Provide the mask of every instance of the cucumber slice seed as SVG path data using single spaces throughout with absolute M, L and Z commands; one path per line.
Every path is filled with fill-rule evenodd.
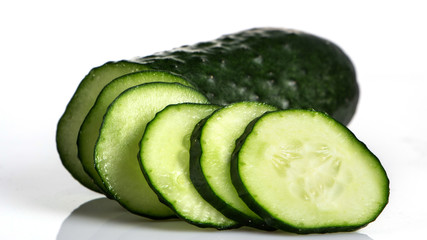
M 235 228 L 241 226 L 236 222 L 227 218 L 213 207 L 201 197 L 191 182 L 189 170 L 190 159 L 189 154 L 191 133 L 194 127 L 199 121 L 213 112 L 218 106 L 212 105 L 178 104 L 169 106 L 159 113 L 156 116 L 148 125 L 141 141 L 140 159 L 141 163 L 141 167 L 149 183 L 162 200 L 174 210 L 178 216 L 194 225 L 201 227 L 213 227 L 219 229 L 224 229 Z
M 193 183 L 199 192 L 204 198 L 225 215 L 230 218 L 250 226 L 267 230 L 274 230 L 269 226 L 264 222 L 259 216 L 249 209 L 245 203 L 240 198 L 231 181 L 230 168 L 231 155 L 235 146 L 235 142 L 243 133 L 247 125 L 250 121 L 268 111 L 278 110 L 275 107 L 265 104 L 254 102 L 238 102 L 217 110 L 211 115 L 203 121 L 201 121 L 195 129 L 192 136 L 190 174 Z
M 233 182 L 243 200 L 270 225 L 283 230 L 299 233 L 350 231 L 360 228 L 375 220 L 388 202 L 389 190 L 389 180 L 379 160 L 344 126 L 322 113 L 304 110 L 287 110 L 266 114 L 250 123 L 239 141 L 233 155 L 231 169 Z
M 108 191 L 105 187 L 95 168 L 94 157 L 94 153 L 95 145 L 99 135 L 99 131 L 102 123 L 103 117 L 106 112 L 108 107 L 119 94 L 131 87 L 145 83 L 152 82 L 176 82 L 188 86 L 190 86 L 188 82 L 180 77 L 166 72 L 147 70 L 145 71 L 137 72 L 124 75 L 115 79 L 106 85 L 97 98 L 95 103 L 84 120 L 79 132 L 78 139 L 78 155 L 85 171 L 104 192 L 108 193 Z
M 121 205 L 131 212 L 151 218 L 169 218 L 175 216 L 173 212 L 165 205 L 159 201 L 157 196 L 150 188 L 139 166 L 137 157 L 140 148 L 139 144 L 145 130 L 146 124 L 154 118 L 155 114 L 168 105 L 178 103 L 190 102 L 201 103 L 208 103 L 206 97 L 192 88 L 187 87 L 177 83 L 147 83 L 130 88 L 122 93 L 109 107 L 104 117 L 99 136 L 95 149 L 95 165 L 99 175 L 110 193 Z
M 81 82 L 73 96 L 68 104 L 64 113 L 60 119 L 57 126 L 56 138 L 57 150 L 63 165 L 76 180 L 89 189 L 102 193 L 103 191 L 95 184 L 93 180 L 85 171 L 78 157 L 77 139 L 80 127 L 89 111 L 93 105 L 96 98 L 106 84 L 115 78 L 128 73 L 144 70 L 149 68 L 143 65 L 126 61 L 121 61 L 117 62 L 108 62 L 101 66 L 93 69 L 87 75 Z

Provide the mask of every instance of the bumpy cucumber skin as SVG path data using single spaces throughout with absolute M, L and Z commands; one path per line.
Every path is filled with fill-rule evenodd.
M 200 158 L 202 154 L 202 149 L 200 141 L 200 138 L 204 124 L 207 122 L 210 116 L 206 118 L 201 120 L 195 127 L 191 136 L 190 159 L 190 177 L 192 182 L 194 186 L 198 191 L 204 193 L 200 195 L 213 206 L 221 212 L 225 216 L 229 218 L 239 222 L 247 226 L 253 227 L 262 230 L 273 231 L 277 229 L 268 226 L 264 221 L 257 221 L 249 220 L 249 217 L 244 217 L 242 214 L 236 215 L 236 210 L 232 209 L 229 205 L 216 195 L 210 186 L 206 182 L 204 178 L 203 173 L 200 162 Z
M 310 34 L 289 30 L 270 28 L 256 28 L 224 36 L 216 40 L 183 47 L 133 60 L 154 69 L 170 71 L 181 75 L 207 96 L 211 103 L 224 105 L 240 101 L 257 101 L 266 103 L 282 109 L 313 109 L 321 112 L 325 112 L 345 125 L 349 123 L 356 110 L 359 94 L 359 90 L 356 78 L 355 70 L 351 61 L 339 47 L 329 41 Z
M 148 68 L 142 65 L 126 61 L 119 61 L 117 62 L 108 62 L 98 67 L 92 69 L 81 82 L 67 106 L 57 125 L 56 138 L 56 142 L 57 150 L 63 165 L 72 176 L 75 179 L 84 186 L 93 191 L 106 194 L 94 183 L 92 178 L 87 174 L 78 158 L 77 151 L 77 139 L 80 126 L 96 99 L 98 94 L 109 81 L 98 77 L 99 71 L 103 71 L 106 69 L 112 68 L 118 71 L 123 71 L 123 69 L 128 68 L 126 73 L 140 71 Z M 89 98 L 90 99 L 82 103 L 81 96 Z M 79 126 L 74 126 L 74 121 L 80 121 Z M 76 136 L 74 139 L 70 139 L 70 137 Z M 85 105 L 84 110 L 80 107 Z M 123 73 L 118 73 L 118 75 L 123 75 Z M 112 76 L 112 78 L 118 77 L 120 76 Z M 93 92 L 94 90 L 98 92 Z
M 270 213 L 254 199 L 245 186 L 240 177 L 238 162 L 238 158 L 240 150 L 244 143 L 247 137 L 252 131 L 259 119 L 273 112 L 267 112 L 249 123 L 241 137 L 236 142 L 236 146 L 231 157 L 231 174 L 232 182 L 239 194 L 239 195 L 250 208 L 264 219 L 268 225 L 275 227 L 282 230 L 299 234 L 323 233 L 342 232 L 349 232 L 357 230 L 366 226 L 375 220 L 383 210 L 388 203 L 389 195 L 389 187 L 387 192 L 383 198 L 387 200 L 374 216 L 374 217 L 365 223 L 360 225 L 333 226 L 314 228 L 300 228 L 286 223 L 272 217 Z M 383 172 L 386 178 L 386 185 L 389 186 L 389 180 L 384 169 L 380 163 Z M 339 125 L 346 128 L 343 124 L 331 118 L 331 121 L 335 121 Z M 357 138 L 352 132 L 348 131 L 349 134 L 355 139 Z M 372 153 L 370 154 L 379 162 L 378 158 Z M 358 142 L 361 144 L 367 149 L 366 145 L 361 142 Z M 289 111 L 300 111 L 298 110 L 286 110 Z M 324 114 L 319 112 L 318 112 L 318 114 Z

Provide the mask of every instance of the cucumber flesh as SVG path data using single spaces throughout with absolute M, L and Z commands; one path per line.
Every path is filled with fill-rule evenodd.
M 63 165 L 76 180 L 86 187 L 94 191 L 102 193 L 102 190 L 95 184 L 93 180 L 84 170 L 78 156 L 77 140 L 80 127 L 89 111 L 93 105 L 98 95 L 106 84 L 115 78 L 125 74 L 148 69 L 148 67 L 138 64 L 126 61 L 121 61 L 119 62 L 109 62 L 99 67 L 92 69 L 82 81 L 68 104 L 64 113 L 60 119 L 57 126 L 56 138 L 57 150 Z
M 110 106 L 105 115 L 100 131 L 99 137 L 95 147 L 95 166 L 101 178 L 110 194 L 123 206 L 128 210 L 134 213 L 154 219 L 159 218 L 167 218 L 175 216 L 173 211 L 159 201 L 157 196 L 150 188 L 140 168 L 137 156 L 140 148 L 139 144 L 145 130 L 146 124 L 154 118 L 155 114 L 170 104 L 189 102 L 202 103 L 208 103 L 206 97 L 192 88 L 187 87 L 177 83 L 147 83 L 130 88 L 122 93 Z
M 232 183 L 230 172 L 230 167 L 231 155 L 235 146 L 235 142 L 243 133 L 248 123 L 265 112 L 277 110 L 275 107 L 265 104 L 253 102 L 238 102 L 230 105 L 216 111 L 203 121 L 201 121 L 195 129 L 192 136 L 190 174 L 193 183 L 202 196 L 215 207 L 228 217 L 252 227 L 271 230 L 259 216 L 249 209 L 239 196 Z
M 238 227 L 238 223 L 227 218 L 213 207 L 201 197 L 191 182 L 189 170 L 189 162 L 190 136 L 194 127 L 199 121 L 213 112 L 219 106 L 213 105 L 180 104 L 167 107 L 154 118 L 148 125 L 141 142 L 141 148 L 140 155 L 141 167 L 146 177 L 154 190 L 164 202 L 172 208 L 179 217 L 199 227 L 213 227 L 219 229 L 225 229 Z
M 99 188 L 103 189 L 104 192 L 108 192 L 95 168 L 94 157 L 94 148 L 99 135 L 99 131 L 102 123 L 103 117 L 106 112 L 108 107 L 118 95 L 127 89 L 134 86 L 150 82 L 177 82 L 189 86 L 188 82 L 177 76 L 169 73 L 158 71 L 152 71 L 148 70 L 124 75 L 115 79 L 106 85 L 97 98 L 95 103 L 84 120 L 81 126 L 78 137 L 78 155 L 84 169 L 91 178 L 92 178 Z
M 233 183 L 242 198 L 252 210 L 264 218 L 268 224 L 279 229 L 300 233 L 332 232 L 339 231 L 351 231 L 364 226 L 376 219 L 387 203 L 389 194 L 389 180 L 380 162 L 348 129 L 331 118 L 319 112 L 300 110 L 287 110 L 265 114 L 257 120 L 250 123 L 238 143 L 233 155 L 231 169 Z

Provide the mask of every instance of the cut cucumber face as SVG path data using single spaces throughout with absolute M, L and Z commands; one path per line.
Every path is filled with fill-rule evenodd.
M 283 230 L 301 233 L 347 231 L 351 231 L 364 226 L 376 219 L 387 203 L 389 194 L 389 181 L 385 172 L 378 159 L 345 127 L 331 118 L 321 113 L 303 110 L 286 110 L 266 114 L 250 123 L 238 142 L 232 158 L 231 170 L 233 183 L 242 198 L 252 210 L 261 216 L 270 225 Z
M 168 218 L 174 216 L 173 211 L 159 201 L 157 196 L 150 188 L 140 168 L 137 156 L 140 148 L 139 144 L 145 130 L 146 124 L 154 118 L 155 114 L 170 104 L 189 102 L 200 103 L 208 103 L 206 97 L 192 88 L 187 87 L 177 83 L 146 83 L 128 89 L 117 97 L 107 110 L 100 131 L 99 138 L 96 144 L 95 151 L 95 166 L 102 180 L 110 193 L 120 204 L 133 213 L 152 218 Z
M 228 217 L 249 226 L 264 229 L 271 229 L 259 216 L 249 209 L 245 203 L 240 198 L 231 181 L 230 168 L 231 155 L 235 147 L 235 142 L 243 133 L 248 123 L 268 111 L 278 110 L 275 107 L 265 104 L 253 102 L 238 102 L 218 110 L 198 124 L 193 132 L 191 144 L 191 155 L 190 174 L 192 182 L 202 196 L 216 208 Z
M 82 81 L 68 104 L 64 113 L 59 121 L 57 126 L 56 139 L 57 148 L 61 161 L 64 166 L 76 180 L 86 187 L 94 191 L 101 192 L 103 191 L 94 183 L 92 179 L 84 170 L 78 156 L 77 140 L 80 127 L 89 111 L 93 105 L 98 95 L 106 84 L 113 80 L 115 78 L 123 75 L 129 73 L 148 69 L 148 67 L 135 63 L 124 61 L 118 62 L 109 62 L 99 67 L 92 69 L 86 77 Z
M 194 127 L 199 121 L 213 112 L 219 106 L 213 105 L 178 104 L 178 105 L 169 106 L 159 113 L 156 116 L 147 127 L 141 142 L 141 148 L 140 155 L 141 167 L 148 181 L 160 198 L 176 212 L 176 214 L 185 220 L 199 227 L 213 227 L 219 229 L 225 229 L 238 227 L 238 223 L 227 218 L 213 207 L 201 197 L 191 182 L 190 178 L 189 165 L 190 136 Z
M 183 79 L 175 75 L 169 73 L 158 71 L 152 71 L 148 70 L 129 74 L 117 78 L 106 85 L 97 98 L 95 103 L 86 117 L 80 129 L 78 137 L 78 155 L 84 169 L 91 178 L 92 178 L 99 188 L 103 189 L 104 192 L 108 192 L 104 185 L 95 168 L 94 159 L 94 150 L 96 142 L 99 136 L 99 132 L 103 119 L 103 117 L 106 112 L 108 107 L 119 94 L 131 87 L 150 82 L 176 82 L 184 85 L 189 86 L 189 83 Z

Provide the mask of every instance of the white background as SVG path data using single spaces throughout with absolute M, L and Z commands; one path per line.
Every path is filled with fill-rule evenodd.
M 0 2 L 0 239 L 201 239 L 375 239 L 425 239 L 424 230 L 427 224 L 427 162 L 426 114 L 427 66 L 426 7 L 422 5 L 423 0 L 387 1 L 269 1 L 235 1 L 231 0 L 201 1 L 48 1 L 44 0 L 32 1 L 15 0 Z M 56 124 L 80 81 L 90 69 L 111 60 L 127 59 L 202 41 L 215 39 L 221 35 L 255 27 L 264 26 L 291 28 L 305 31 L 329 39 L 343 48 L 356 66 L 361 93 L 358 111 L 348 127 L 379 157 L 388 173 L 391 183 L 390 203 L 377 220 L 356 233 L 323 235 L 295 236 L 278 231 L 270 233 L 245 229 L 220 232 L 206 229 L 200 229 L 177 221 L 153 222 L 128 214 L 109 201 L 101 200 L 89 201 L 103 197 L 86 189 L 74 180 L 62 166 L 56 151 L 55 140 Z

